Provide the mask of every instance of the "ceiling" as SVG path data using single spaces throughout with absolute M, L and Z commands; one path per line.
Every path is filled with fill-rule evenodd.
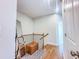
M 52 14 L 55 12 L 56 6 L 56 0 L 17 0 L 17 4 L 18 2 L 17 7 L 18 12 L 20 12 L 26 14 L 26 15 L 31 17 L 34 18 L 47 15 Z

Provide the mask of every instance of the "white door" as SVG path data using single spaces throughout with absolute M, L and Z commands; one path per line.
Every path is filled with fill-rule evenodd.
M 75 51 L 79 50 L 78 45 L 79 47 L 78 43 L 79 45 L 78 41 L 79 43 L 79 38 L 78 40 L 79 37 L 79 3 L 78 2 L 79 0 L 65 0 L 64 3 L 65 7 L 64 14 L 64 20 L 63 18 L 64 22 L 63 20 L 64 24 L 63 22 L 64 26 L 63 25 L 64 29 L 64 49 L 65 53 L 64 51 L 65 57 L 65 59 L 73 59 L 73 58 L 70 53 L 71 50 Z M 77 4 L 78 6 L 77 6 L 73 4 Z M 77 1 L 77 2 L 76 3 L 76 1 Z
M 76 40 L 74 40 L 79 47 L 79 0 L 72 0 L 74 1 L 73 6 L 74 4 L 73 10 L 74 8 L 74 22 L 75 34 L 74 36 L 76 37 L 74 39 Z

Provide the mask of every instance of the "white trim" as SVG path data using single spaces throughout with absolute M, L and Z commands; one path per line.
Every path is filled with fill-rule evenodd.
M 55 43 L 48 42 L 45 44 L 51 44 L 52 45 L 59 46 L 59 45 Z

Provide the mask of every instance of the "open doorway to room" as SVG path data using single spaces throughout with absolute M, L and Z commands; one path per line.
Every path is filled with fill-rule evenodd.
M 63 51 L 62 53 L 63 49 L 63 31 L 62 16 L 62 12 L 61 12 L 62 10 L 61 5 L 62 3 L 61 2 L 63 1 L 59 0 L 17 0 L 17 23 L 16 28 L 17 32 L 16 45 L 16 59 L 62 59 L 62 56 L 61 58 Z

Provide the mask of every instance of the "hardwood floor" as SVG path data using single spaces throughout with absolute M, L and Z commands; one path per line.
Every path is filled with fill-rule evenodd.
M 21 59 L 63 59 L 60 57 L 59 50 L 58 46 L 48 44 L 46 45 L 45 45 L 43 50 L 40 51 L 40 50 L 31 55 L 29 55 L 23 56 L 25 57 Z M 42 53 L 40 52 L 43 51 Z M 39 58 L 39 56 L 40 56 L 40 57 Z
M 44 48 L 44 52 L 45 51 L 43 56 L 42 59 L 61 59 L 59 52 L 59 48 L 56 46 L 47 44 Z

